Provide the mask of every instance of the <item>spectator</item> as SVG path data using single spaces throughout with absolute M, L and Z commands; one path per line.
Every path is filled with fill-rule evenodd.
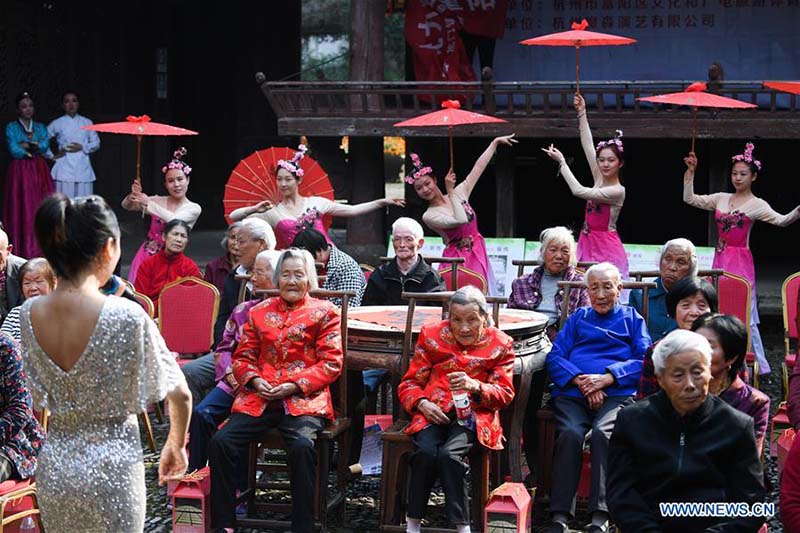
M 405 410 L 414 417 L 404 431 L 413 436 L 415 451 L 411 460 L 410 492 L 407 517 L 407 532 L 418 533 L 434 481 L 440 476 L 445 492 L 445 504 L 448 522 L 455 525 L 459 533 L 469 532 L 470 519 L 465 480 L 467 469 L 463 459 L 476 444 L 492 449 L 502 449 L 503 434 L 498 411 L 508 405 L 515 395 L 512 381 L 514 356 L 512 339 L 491 324 L 483 294 L 476 287 L 466 286 L 455 292 L 451 298 L 450 317 L 438 324 L 423 326 L 409 367 L 398 388 L 398 397 Z M 471 414 L 468 419 L 459 419 L 454 406 L 453 396 L 459 392 L 468 393 Z
M 23 264 L 19 271 L 22 292 L 24 300 L 37 296 L 48 294 L 56 288 L 57 284 L 57 280 L 55 274 L 47 260 L 43 258 L 33 258 Z M 0 329 L 18 342 L 21 342 L 20 321 L 20 315 L 21 305 L 11 309 L 5 318 Z
M 238 265 L 238 249 L 237 236 L 241 222 L 235 222 L 227 228 L 225 236 L 222 240 L 221 244 L 224 254 L 211 261 L 206 265 L 205 270 L 204 279 L 216 286 L 222 296 L 226 277 Z
M 784 533 L 800 533 L 800 438 L 796 438 L 790 450 L 782 472 L 780 490 L 780 511 L 781 521 L 784 527 Z
M 648 296 L 648 330 L 652 340 L 656 342 L 668 333 L 678 327 L 673 315 L 668 314 L 666 301 L 668 293 L 678 281 L 686 277 L 696 277 L 698 270 L 698 261 L 694 244 L 686 238 L 671 239 L 662 247 L 659 262 L 660 275 L 655 278 L 656 288 L 649 291 Z M 633 290 L 630 296 L 630 304 L 641 314 L 643 309 L 642 290 Z
M 184 252 L 189 241 L 190 227 L 184 220 L 174 219 L 165 224 L 162 236 L 165 244 L 162 250 L 144 260 L 139 269 L 134 285 L 137 291 L 149 297 L 154 303 L 155 316 L 159 315 L 158 298 L 164 286 L 178 279 L 191 276 L 199 278 L 201 274 L 196 263 L 185 255 Z
M 324 234 L 311 227 L 301 231 L 296 235 L 292 243 L 293 247 L 308 250 L 316 261 L 323 264 L 324 274 L 326 278 L 322 288 L 326 290 L 347 291 L 355 291 L 356 297 L 349 299 L 349 307 L 360 307 L 366 284 L 366 280 L 357 262 L 347 254 L 338 249 L 335 245 L 329 244 Z M 341 299 L 335 298 L 330 301 L 341 308 Z
M 731 502 L 751 504 L 763 501 L 764 493 L 762 468 L 758 455 L 752 418 L 734 409 L 719 398 L 709 394 L 711 347 L 703 336 L 690 331 L 676 330 L 667 335 L 657 346 L 653 359 L 662 391 L 621 411 L 610 442 L 607 483 L 609 508 L 614 522 L 622 532 L 654 532 L 675 533 L 703 531 L 711 533 L 756 532 L 764 522 L 764 517 L 680 517 L 664 516 L 658 504 L 688 502 Z
M 13 245 L 8 241 L 8 235 L 0 228 L 0 320 L 4 319 L 8 312 L 13 308 L 22 304 L 23 297 L 20 285 L 20 279 L 19 270 L 27 260 L 12 254 Z
M 650 342 L 644 319 L 631 307 L 618 303 L 623 284 L 618 269 L 612 263 L 599 263 L 589 268 L 586 274 L 591 307 L 580 308 L 566 320 L 546 360 L 548 370 L 555 386 L 551 394 L 555 422 L 557 427 L 551 497 L 551 521 L 544 531 L 550 533 L 568 532 L 567 523 L 574 512 L 575 496 L 580 476 L 584 441 L 590 429 L 591 475 L 589 506 L 591 517 L 589 533 L 606 532 L 608 527 L 608 510 L 605 485 L 608 442 L 619 410 L 632 403 L 640 375 L 642 358 Z

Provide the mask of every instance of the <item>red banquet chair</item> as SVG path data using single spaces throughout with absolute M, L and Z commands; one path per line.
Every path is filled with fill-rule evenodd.
M 755 355 L 750 351 L 751 345 L 751 290 L 751 283 L 745 278 L 725 271 L 719 278 L 718 294 L 719 298 L 719 312 L 736 316 L 744 323 L 747 329 L 748 338 L 747 342 L 748 350 L 746 357 L 747 370 L 750 375 L 752 383 L 755 388 L 759 387 L 758 378 L 759 370 Z
M 155 307 L 152 301 L 149 297 L 144 294 L 132 289 L 132 294 L 137 303 L 141 305 L 147 313 L 150 318 L 154 318 L 155 312 Z
M 182 355 L 207 354 L 213 344 L 213 329 L 218 314 L 220 297 L 218 290 L 214 285 L 196 277 L 185 277 L 165 285 L 159 295 L 158 302 L 159 311 L 158 326 L 169 349 Z
M 798 308 L 800 303 L 798 300 L 798 293 L 800 289 L 800 271 L 788 276 L 783 283 L 781 291 L 785 349 L 785 357 L 782 365 L 782 377 L 784 401 L 787 399 L 788 391 L 788 382 L 789 376 L 792 372 L 796 361 L 796 352 L 792 352 L 791 341 L 794 340 L 796 347 L 798 342 Z

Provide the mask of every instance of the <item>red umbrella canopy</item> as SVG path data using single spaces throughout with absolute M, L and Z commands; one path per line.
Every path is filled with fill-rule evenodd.
M 794 94 L 800 94 L 800 82 L 770 82 L 766 81 L 762 83 L 765 87 L 770 88 L 775 90 L 789 93 Z
M 130 115 L 124 122 L 119 122 L 96 124 L 82 127 L 82 129 L 110 133 L 136 135 L 173 136 L 194 135 L 198 135 L 198 132 L 178 127 L 151 121 L 149 115 L 135 116 Z
M 459 125 L 463 125 L 481 123 L 508 123 L 505 120 L 494 117 L 460 109 L 460 102 L 457 100 L 445 100 L 441 105 L 443 109 L 425 114 L 417 117 L 394 124 L 395 127 L 415 127 L 444 126 L 451 127 Z
M 671 93 L 647 97 L 638 98 L 637 100 L 655 103 L 682 105 L 696 107 L 725 108 L 756 108 L 758 105 L 747 103 L 742 101 L 705 92 L 708 84 L 701 82 L 692 83 L 684 92 Z
M 588 23 L 584 18 L 581 23 L 573 22 L 570 31 L 555 33 L 520 41 L 520 44 L 527 45 L 550 46 L 572 46 L 576 47 L 591 46 L 626 45 L 636 43 L 635 39 L 614 35 L 595 32 L 587 31 Z
M 264 200 L 271 200 L 275 205 L 282 200 L 282 196 L 278 190 L 276 181 L 277 165 L 278 160 L 291 160 L 296 151 L 286 147 L 272 147 L 255 152 L 239 162 L 233 170 L 225 187 L 223 202 L 225 216 L 230 223 L 229 213 L 238 208 L 254 205 Z M 299 193 L 303 196 L 321 196 L 334 201 L 334 192 L 327 173 L 314 159 L 306 155 L 299 163 L 304 172 L 299 187 Z M 331 218 L 326 216 L 323 221 L 326 229 L 330 226 Z

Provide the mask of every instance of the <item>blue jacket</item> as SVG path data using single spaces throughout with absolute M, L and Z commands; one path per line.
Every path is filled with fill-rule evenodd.
M 653 342 L 658 341 L 669 333 L 677 328 L 677 322 L 667 314 L 666 297 L 667 292 L 663 285 L 661 278 L 657 277 L 654 281 L 658 287 L 649 291 L 648 296 L 649 303 L 647 324 L 649 333 Z M 641 314 L 642 310 L 642 299 L 643 295 L 641 290 L 632 290 L 630 296 L 629 305 L 633 307 Z
M 578 388 L 569 381 L 581 374 L 602 374 L 608 372 L 614 376 L 616 383 L 604 390 L 608 396 L 631 396 L 635 394 L 640 377 L 643 357 L 651 342 L 644 319 L 632 307 L 617 304 L 612 311 L 604 315 L 597 314 L 591 307 L 580 308 L 567 319 L 546 359 L 547 368 L 556 386 L 550 395 L 557 396 L 584 397 Z

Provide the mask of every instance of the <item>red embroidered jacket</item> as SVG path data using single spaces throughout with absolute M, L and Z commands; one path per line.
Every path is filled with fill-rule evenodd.
M 478 441 L 490 449 L 503 449 L 503 434 L 498 411 L 509 404 L 514 397 L 513 378 L 514 355 L 512 338 L 494 327 L 487 327 L 476 345 L 465 348 L 457 343 L 450 330 L 449 321 L 445 320 L 436 325 L 424 326 L 421 330 L 410 366 L 398 388 L 399 398 L 405 410 L 414 416 L 405 431 L 410 435 L 422 430 L 431 423 L 415 408 L 420 399 L 426 399 L 436 404 L 446 413 L 454 409 L 451 392 L 448 384 L 447 373 L 461 371 L 482 383 L 480 393 L 471 395 L 471 406 L 475 416 Z
M 294 416 L 310 415 L 333 419 L 333 410 L 329 386 L 341 375 L 343 364 L 339 311 L 332 303 L 307 296 L 290 307 L 281 297 L 270 298 L 252 308 L 243 329 L 239 345 L 233 356 L 232 369 L 238 383 L 248 384 L 254 377 L 260 377 L 272 385 L 293 382 L 301 389 L 300 393 L 287 397 L 283 400 L 288 413 Z M 231 412 L 239 412 L 256 417 L 262 414 L 268 402 L 256 394 L 249 385 L 241 388 L 234 401 Z

